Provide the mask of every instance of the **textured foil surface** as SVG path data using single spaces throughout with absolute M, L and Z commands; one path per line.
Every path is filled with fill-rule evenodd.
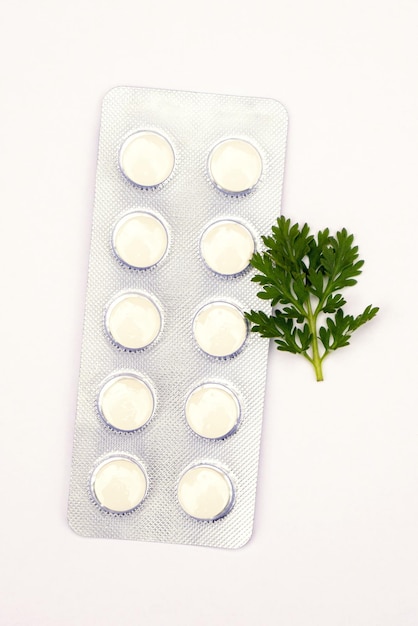
M 269 311 L 269 305 L 256 298 L 257 285 L 251 282 L 252 268 L 237 276 L 223 277 L 211 271 L 200 257 L 199 240 L 208 224 L 218 219 L 233 219 L 246 225 L 254 235 L 257 250 L 262 249 L 261 234 L 267 234 L 279 214 L 283 180 L 288 115 L 280 103 L 272 99 L 126 87 L 117 87 L 104 97 L 101 123 L 90 257 L 68 515 L 69 522 L 74 531 L 84 536 L 178 543 L 238 549 L 250 539 L 253 524 L 268 349 L 267 341 L 250 332 L 242 350 L 231 358 L 213 358 L 199 349 L 192 331 L 194 315 L 205 304 L 212 301 L 231 302 L 244 311 L 257 308 Z M 125 433 L 110 429 L 100 417 L 97 402 L 102 385 L 110 376 L 132 371 L 152 385 L 156 400 L 154 416 L 141 430 Z M 104 457 L 123 454 L 133 455 L 147 471 L 148 492 L 140 507 L 126 514 L 112 514 L 100 508 L 90 493 L 91 474 Z M 161 306 L 162 330 L 156 341 L 143 350 L 129 352 L 111 343 L 104 324 L 107 305 L 118 295 L 130 291 L 139 291 L 152 297 Z M 231 479 L 235 493 L 234 505 L 227 515 L 215 521 L 195 520 L 182 511 L 177 499 L 177 484 L 184 469 L 199 461 L 225 469 Z M 161 218 L 168 229 L 169 248 L 161 262 L 146 270 L 133 269 L 121 263 L 112 249 L 112 235 L 115 224 L 122 216 L 136 210 L 148 211 Z M 220 383 L 234 390 L 241 404 L 241 416 L 237 431 L 222 440 L 210 440 L 200 437 L 189 428 L 184 413 L 185 400 L 194 388 L 208 382 Z M 170 177 L 156 188 L 141 188 L 128 180 L 119 168 L 119 149 L 128 136 L 140 130 L 157 131 L 169 140 L 175 153 L 175 166 Z M 263 171 L 258 184 L 249 193 L 242 195 L 225 194 L 210 179 L 207 166 L 210 151 L 219 142 L 230 138 L 246 139 L 257 148 L 263 160 Z

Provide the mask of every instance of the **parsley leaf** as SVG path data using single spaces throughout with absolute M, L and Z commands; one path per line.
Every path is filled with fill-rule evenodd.
M 291 224 L 290 220 L 282 216 L 277 219 L 277 224 L 273 226 L 271 235 L 262 237 L 266 250 L 252 256 L 251 265 L 259 272 L 251 279 L 260 285 L 261 289 L 257 295 L 261 299 L 271 301 L 272 312 L 269 316 L 265 312 L 252 310 L 245 316 L 252 324 L 251 330 L 267 338 L 273 338 L 278 350 L 300 354 L 313 364 L 318 382 L 323 380 L 322 362 L 332 351 L 348 345 L 354 331 L 374 317 L 380 308 L 369 305 L 359 316 L 346 315 L 343 310 L 346 301 L 340 291 L 356 284 L 364 263 L 359 257 L 358 247 L 354 245 L 354 237 L 344 228 L 333 236 L 327 228 L 318 232 L 316 236 L 312 235 L 308 225 Z M 322 320 L 325 325 L 319 326 Z

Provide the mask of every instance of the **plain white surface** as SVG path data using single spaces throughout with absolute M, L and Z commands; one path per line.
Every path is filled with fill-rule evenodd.
M 417 336 L 418 86 L 418 4 L 415 0 L 289 1 L 213 0 L 210 4 L 188 1 L 63 2 L 43 1 L 4 3 L 1 25 L 0 180 L 2 332 L 0 465 L 1 469 L 0 623 L 9 626 L 114 626 L 208 626 L 229 624 L 239 626 L 416 626 L 418 622 L 418 486 Z M 381 306 L 379 317 L 355 335 L 351 344 L 325 361 L 325 382 L 317 384 L 305 360 L 271 349 L 254 536 L 246 548 L 235 551 L 79 538 L 66 526 L 66 510 L 92 209 L 100 107 L 104 92 L 116 85 L 135 85 L 273 97 L 284 102 L 290 117 L 283 211 L 286 215 L 317 227 L 346 227 L 355 234 L 366 264 L 358 285 L 347 294 L 354 313 L 370 303 Z

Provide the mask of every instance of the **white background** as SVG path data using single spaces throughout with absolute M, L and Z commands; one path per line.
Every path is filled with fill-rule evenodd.
M 7 626 L 171 625 L 176 626 L 418 626 L 418 479 L 417 342 L 418 80 L 418 2 L 414 0 L 307 0 L 115 1 L 3 0 L 1 17 L 0 178 L 1 259 L 0 624 Z M 66 510 L 88 256 L 100 107 L 103 94 L 114 85 L 133 85 L 273 97 L 282 101 L 290 116 L 283 210 L 292 219 L 309 222 L 313 229 L 346 227 L 354 233 L 366 264 L 358 285 L 347 294 L 353 313 L 372 303 L 382 307 L 377 318 L 353 337 L 352 345 L 325 360 L 325 382 L 317 384 L 307 361 L 271 349 L 254 536 L 246 548 L 236 551 L 79 538 L 67 527 Z

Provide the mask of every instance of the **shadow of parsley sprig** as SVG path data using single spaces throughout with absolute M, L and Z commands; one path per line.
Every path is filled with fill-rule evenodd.
M 365 261 L 359 259 L 358 247 L 353 245 L 354 237 L 344 228 L 333 236 L 327 228 L 315 235 L 310 234 L 310 228 L 306 223 L 301 227 L 282 216 L 277 219 L 277 225 L 272 226 L 272 235 L 261 237 L 267 250 L 253 255 L 251 265 L 259 272 L 251 279 L 263 288 L 257 295 L 260 299 L 272 301 L 272 315 L 252 310 L 244 315 L 252 324 L 251 330 L 267 338 L 273 338 L 279 350 L 303 355 L 315 368 L 317 381 L 323 381 L 322 362 L 331 353 L 337 349 L 348 345 L 353 332 L 375 316 L 380 308 L 370 305 L 357 317 L 346 314 L 343 309 L 346 301 L 340 291 L 357 283 L 356 277 L 360 275 Z

